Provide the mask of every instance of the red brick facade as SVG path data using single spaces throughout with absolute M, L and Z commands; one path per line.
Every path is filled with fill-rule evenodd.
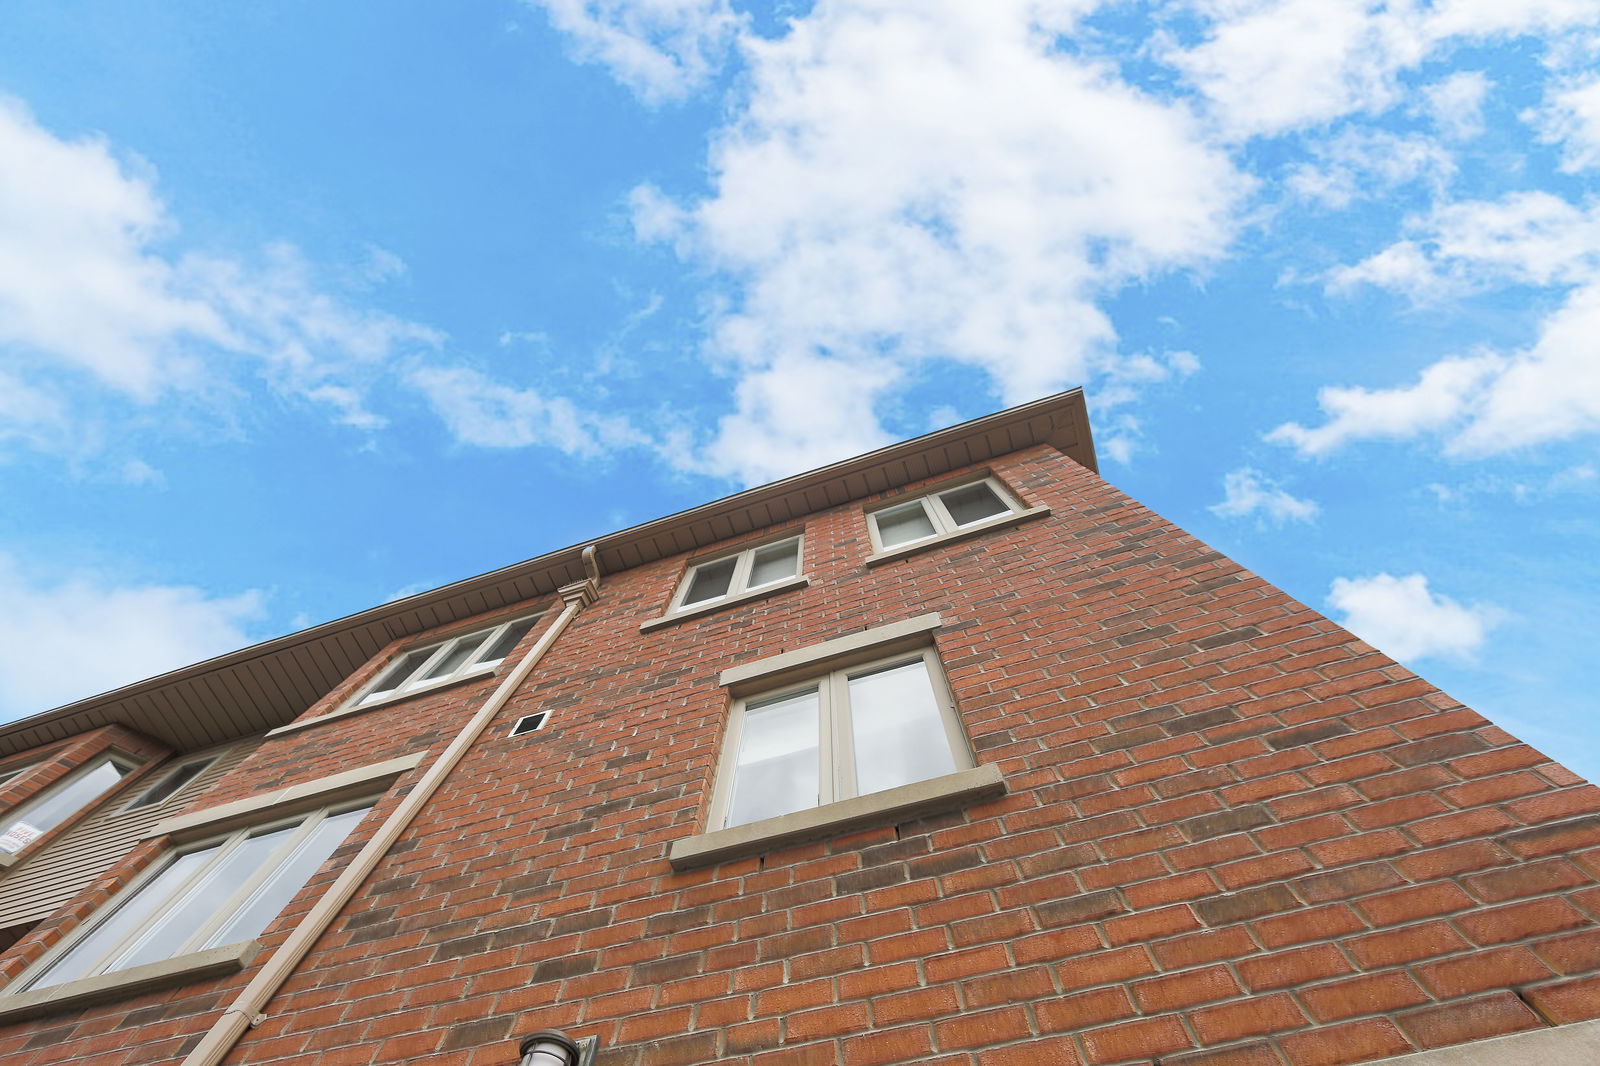
M 599 601 L 581 611 L 226 1061 L 287 1066 L 510 1066 L 519 1036 L 546 1027 L 601 1038 L 600 1066 L 1118 1065 L 1332 1066 L 1600 1017 L 1600 792 L 1043 444 L 987 464 L 1026 503 L 1050 514 L 873 567 L 860 499 L 804 519 L 806 587 L 641 633 L 640 624 L 661 615 L 684 571 L 685 555 L 604 575 Z M 717 675 L 730 666 L 932 611 L 943 618 L 933 637 L 976 759 L 1004 770 L 1005 797 L 680 873 L 666 862 L 671 842 L 702 831 L 730 700 Z M 204 808 L 421 750 L 438 753 L 499 682 L 487 677 L 272 737 L 191 807 Z M 177 1063 L 253 973 L 237 974 L 0 1027 L 0 1060 L 8 1065 Z M 422 770 L 406 775 L 262 938 L 269 954 Z M 0 972 L 12 977 L 93 908 L 80 898 L 0 957 Z M 405 642 L 398 642 L 305 716 L 334 710 Z M 152 844 L 108 871 L 95 902 L 159 850 Z M 537 710 L 553 714 L 544 731 L 508 738 L 510 723 Z M 507 667 L 548 627 L 553 610 L 525 639 Z

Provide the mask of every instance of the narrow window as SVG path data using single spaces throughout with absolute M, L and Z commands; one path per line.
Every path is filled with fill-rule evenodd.
M 6 829 L 0 835 L 0 851 L 16 855 L 34 841 L 81 811 L 113 787 L 134 768 L 131 763 L 115 757 L 105 757 L 60 781 L 26 803 L 5 820 Z
M 159 804 L 171 798 L 193 781 L 216 761 L 216 755 L 183 763 L 169 771 L 163 778 L 128 805 L 127 809 L 132 810 Z

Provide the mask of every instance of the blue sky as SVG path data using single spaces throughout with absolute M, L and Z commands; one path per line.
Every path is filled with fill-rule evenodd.
M 0 35 L 0 600 L 0 714 L 13 718 L 1068 386 L 1086 386 L 1108 479 L 1589 777 L 1600 772 L 1591 646 L 1600 627 L 1600 198 L 1600 8 L 1590 0 L 1169 0 L 1165 2 L 882 0 L 747 5 L 731 0 L 561 0 L 229 5 L 14 0 Z

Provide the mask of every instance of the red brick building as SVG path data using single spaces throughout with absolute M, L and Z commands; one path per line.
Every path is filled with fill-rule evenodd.
M 1302 1066 L 1360 1062 L 1577 1064 L 1600 1059 L 1600 792 L 1098 478 L 1081 394 L 1068 392 L 82 701 L 0 729 L 0 1060 L 7 1064 L 512 1064 L 537 1029 L 597 1039 L 600 1066 L 848 1064 Z

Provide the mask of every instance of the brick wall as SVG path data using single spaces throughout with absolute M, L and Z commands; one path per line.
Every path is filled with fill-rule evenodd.
M 661 614 L 684 568 L 680 557 L 606 577 L 600 602 L 583 611 L 227 1061 L 256 1064 L 511 1064 L 516 1036 L 548 1026 L 602 1037 L 602 1066 L 957 1064 L 961 1066 L 1344 1064 L 1600 1015 L 1600 792 L 1046 447 L 991 464 L 996 474 L 1051 516 L 872 568 L 859 502 L 806 520 L 808 587 L 642 634 L 638 624 Z M 729 702 L 716 680 L 725 667 L 931 610 L 945 616 L 935 640 L 978 760 L 1003 767 L 1011 793 L 999 800 L 681 874 L 669 868 L 666 847 L 701 827 Z M 174 1062 L 248 974 L 0 1029 L 0 1060 L 21 1065 Z M 270 740 L 201 805 L 445 742 L 494 687 L 480 680 Z M 545 731 L 507 739 L 510 722 L 537 709 L 554 712 Z M 314 884 L 266 934 L 270 946 L 311 903 Z

